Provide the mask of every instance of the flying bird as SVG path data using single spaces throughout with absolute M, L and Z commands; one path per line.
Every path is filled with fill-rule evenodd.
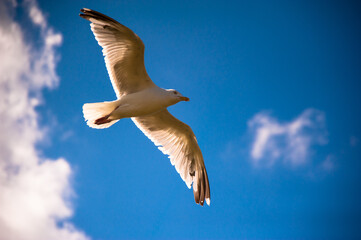
M 107 70 L 114 90 L 118 99 L 113 101 L 94 103 L 87 103 L 83 105 L 83 114 L 88 126 L 99 129 L 107 128 L 123 118 L 131 118 L 137 127 L 165 154 L 169 156 L 171 163 L 189 188 L 193 187 L 195 202 L 203 206 L 205 201 L 210 206 L 210 190 L 208 178 L 202 154 L 192 129 L 187 125 L 170 114 L 166 108 L 181 101 L 189 101 L 189 99 L 173 89 L 163 89 L 154 84 L 147 73 L 144 64 L 144 45 L 141 39 L 131 30 L 110 17 L 90 9 L 82 8 L 80 16 L 91 22 L 91 29 L 98 43 L 102 48 Z

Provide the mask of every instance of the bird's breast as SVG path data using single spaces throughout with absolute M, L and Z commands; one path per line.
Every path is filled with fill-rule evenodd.
M 119 101 L 119 107 L 114 111 L 112 115 L 116 118 L 126 118 L 142 116 L 154 113 L 171 105 L 172 105 L 166 97 L 160 93 L 151 89 L 150 90 L 146 90 L 135 93 L 129 94 L 122 97 Z

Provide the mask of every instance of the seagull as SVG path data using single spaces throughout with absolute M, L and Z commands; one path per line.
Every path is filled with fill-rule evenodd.
M 144 65 L 144 45 L 141 39 L 130 29 L 111 18 L 94 10 L 82 8 L 80 17 L 90 21 L 91 29 L 98 43 L 102 48 L 107 70 L 114 90 L 118 100 L 95 103 L 87 103 L 83 105 L 83 115 L 88 126 L 97 129 L 107 128 L 123 118 L 130 118 L 135 124 L 162 152 L 168 156 L 188 188 L 193 188 L 195 202 L 203 207 L 204 201 L 210 206 L 210 191 L 209 182 L 202 154 L 195 135 L 190 127 L 170 114 L 166 108 L 181 101 L 189 101 L 189 99 L 173 89 L 163 89 L 154 84 L 148 75 Z

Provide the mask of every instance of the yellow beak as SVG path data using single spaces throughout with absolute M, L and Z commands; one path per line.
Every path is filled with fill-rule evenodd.
M 187 97 L 182 96 L 182 97 L 179 98 L 183 101 L 187 101 L 191 100 Z

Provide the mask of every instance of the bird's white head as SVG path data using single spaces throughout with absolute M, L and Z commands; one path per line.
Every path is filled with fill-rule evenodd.
M 176 100 L 176 102 L 184 101 L 188 101 L 191 100 L 187 97 L 185 97 L 177 91 L 173 89 L 169 89 L 165 90 L 169 93 L 167 94 L 172 97 L 172 99 Z

